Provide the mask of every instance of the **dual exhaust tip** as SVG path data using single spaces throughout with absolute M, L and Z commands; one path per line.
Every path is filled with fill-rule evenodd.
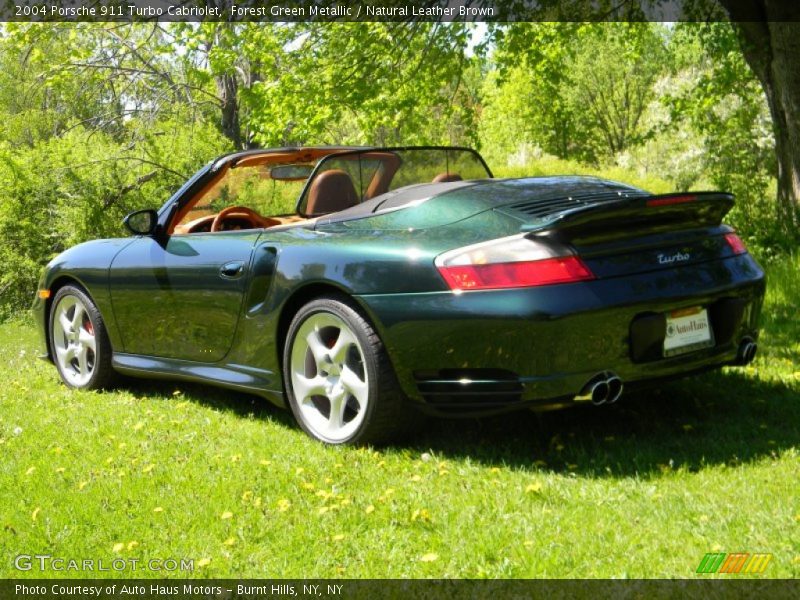
M 574 397 L 574 401 L 579 402 L 590 401 L 595 405 L 610 404 L 616 402 L 621 396 L 623 389 L 623 381 L 612 372 L 606 371 L 597 374 L 586 383 L 580 393 Z M 753 361 L 757 352 L 757 343 L 751 338 L 747 337 L 742 340 L 737 355 L 737 364 L 746 365 Z
M 748 337 L 743 339 L 739 347 L 737 358 L 737 364 L 742 365 L 747 365 L 753 361 L 757 352 L 757 345 L 753 339 Z
M 603 372 L 596 375 L 584 386 L 579 394 L 574 397 L 575 402 L 591 401 L 592 405 L 599 405 L 616 402 L 622 394 L 623 388 L 623 383 L 621 379 L 612 372 Z

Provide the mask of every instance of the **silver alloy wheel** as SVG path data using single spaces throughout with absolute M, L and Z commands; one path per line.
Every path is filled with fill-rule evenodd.
M 52 328 L 52 338 L 54 355 L 64 379 L 73 387 L 83 387 L 89 382 L 95 369 L 96 361 L 97 342 L 93 325 L 86 307 L 80 299 L 72 295 L 65 295 L 55 307 Z
M 318 312 L 309 316 L 299 328 L 292 342 L 290 366 L 292 388 L 300 417 L 304 423 L 317 437 L 333 442 L 340 442 L 352 437 L 364 420 L 369 400 L 369 381 L 362 348 L 355 334 L 343 319 L 328 312 Z

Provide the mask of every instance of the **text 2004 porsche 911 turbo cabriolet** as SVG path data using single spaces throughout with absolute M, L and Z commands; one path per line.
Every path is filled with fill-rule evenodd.
M 624 388 L 726 365 L 748 363 L 755 355 L 758 319 L 765 287 L 764 274 L 732 229 L 720 223 L 734 203 L 730 194 L 711 192 L 654 195 L 624 184 L 588 177 L 494 178 L 481 157 L 470 149 L 437 147 L 373 148 L 314 147 L 246 151 L 219 158 L 198 172 L 159 209 L 134 212 L 124 220 L 134 237 L 89 242 L 69 249 L 48 264 L 34 306 L 48 354 L 67 386 L 90 389 L 108 385 L 115 374 L 186 379 L 257 393 L 291 409 L 303 430 L 327 443 L 376 443 L 403 431 L 416 411 L 437 415 L 479 415 L 513 409 L 616 402 Z M 296 212 L 282 215 L 279 207 L 296 198 Z

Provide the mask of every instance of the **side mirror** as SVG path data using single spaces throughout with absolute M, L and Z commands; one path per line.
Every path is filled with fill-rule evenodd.
M 158 221 L 158 215 L 156 211 L 152 209 L 146 209 L 129 213 L 123 220 L 124 225 L 135 235 L 154 235 Z

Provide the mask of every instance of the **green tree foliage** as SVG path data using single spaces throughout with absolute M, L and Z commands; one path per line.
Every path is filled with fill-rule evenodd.
M 786 243 L 781 230 L 774 193 L 775 154 L 768 107 L 761 87 L 747 65 L 739 49 L 735 30 L 728 23 L 678 24 L 670 41 L 670 49 L 674 59 L 674 86 L 663 92 L 662 101 L 670 110 L 672 126 L 687 124 L 702 135 L 702 164 L 705 176 L 715 187 L 733 192 L 739 199 L 730 219 L 740 230 L 748 232 L 751 243 L 758 243 L 766 248 Z
M 501 85 L 498 91 L 486 90 L 500 111 L 489 112 L 485 123 L 488 139 L 496 138 L 506 116 L 521 126 L 525 141 L 537 144 L 548 153 L 563 158 L 575 158 L 595 162 L 609 159 L 640 142 L 650 133 L 643 124 L 643 116 L 654 95 L 653 86 L 660 73 L 664 70 L 667 58 L 663 28 L 649 23 L 517 23 L 509 26 L 499 37 L 494 58 L 498 69 L 494 79 L 488 80 L 487 86 Z

